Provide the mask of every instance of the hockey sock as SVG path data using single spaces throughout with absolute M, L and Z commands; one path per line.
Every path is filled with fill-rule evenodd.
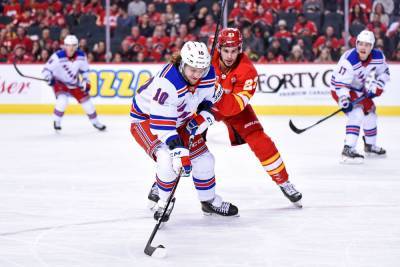
M 94 124 L 98 123 L 97 114 L 94 106 L 91 100 L 89 98 L 88 100 L 82 103 L 81 104 L 87 115 L 92 124 Z
M 262 131 L 256 131 L 251 133 L 246 137 L 246 141 L 258 159 L 265 170 L 277 184 L 282 184 L 288 180 L 288 175 L 286 170 L 285 165 L 274 143 L 269 136 L 268 136 Z
M 356 147 L 357 142 L 359 135 L 360 129 L 360 125 L 361 125 L 364 118 L 364 114 L 362 109 L 360 108 L 356 108 L 347 114 L 348 120 L 346 124 L 346 133 L 345 140 L 344 144 L 353 148 Z
M 54 109 L 54 121 L 59 122 L 61 122 L 61 120 L 64 114 L 66 108 L 68 104 L 68 96 L 64 94 L 61 94 L 57 96 Z
M 377 130 L 377 117 L 375 113 L 368 113 L 370 114 L 366 115 L 364 120 L 363 127 L 365 138 L 366 143 L 371 145 L 375 145 L 376 144 Z

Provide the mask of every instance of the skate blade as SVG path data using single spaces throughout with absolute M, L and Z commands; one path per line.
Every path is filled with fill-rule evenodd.
M 217 215 L 219 214 L 206 212 L 203 211 L 203 215 L 205 216 L 212 217 L 228 218 L 235 217 L 240 217 L 240 214 L 239 213 L 235 215 L 229 216 Z
M 293 205 L 298 208 L 302 208 L 303 206 L 301 200 L 300 200 L 296 202 L 292 202 Z
M 151 201 L 153 200 L 148 200 L 147 206 L 150 211 L 155 212 L 158 208 L 157 202 Z
M 386 153 L 384 154 L 379 154 L 367 152 L 366 151 L 365 156 L 372 159 L 375 158 L 385 158 L 387 157 Z
M 354 158 L 342 157 L 341 161 L 340 162 L 341 164 L 350 165 L 357 165 L 362 164 L 364 163 L 364 159 L 362 158 Z

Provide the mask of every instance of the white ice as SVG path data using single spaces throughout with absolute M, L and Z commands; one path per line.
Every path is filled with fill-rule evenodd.
M 340 165 L 339 160 L 343 144 L 344 117 L 335 117 L 300 135 L 293 134 L 288 127 L 289 117 L 277 116 L 261 117 L 265 129 L 275 141 L 285 161 L 291 180 L 303 194 L 303 209 L 295 209 L 265 173 L 247 146 L 230 147 L 227 141 L 227 134 L 222 123 L 212 127 L 209 134 L 209 147 L 216 157 L 217 191 L 225 199 L 239 206 L 240 218 L 220 218 L 203 216 L 191 179 L 182 179 L 177 190 L 177 201 L 170 222 L 156 235 L 153 246 L 162 244 L 168 248 L 168 257 L 164 259 L 152 259 L 142 252 L 155 223 L 147 207 L 147 193 L 153 181 L 154 167 L 152 162 L 130 136 L 128 116 L 100 116 L 109 129 L 105 132 L 97 132 L 84 116 L 67 115 L 63 123 L 63 130 L 58 134 L 53 131 L 51 115 L 0 115 L 0 267 L 27 266 L 65 267 L 182 266 L 298 266 L 307 267 L 372 266 L 400 266 L 400 117 L 379 117 L 379 144 L 388 150 L 387 159 L 367 159 L 363 165 Z M 291 117 L 298 128 L 307 126 L 321 117 Z

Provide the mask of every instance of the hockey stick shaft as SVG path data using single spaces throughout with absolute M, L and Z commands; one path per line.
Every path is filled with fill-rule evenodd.
M 157 247 L 150 246 L 161 225 L 167 212 L 169 206 L 174 196 L 179 182 L 183 172 L 183 168 L 181 168 L 177 176 L 175 184 L 169 196 L 163 212 L 153 230 L 151 234 L 144 250 L 144 254 L 151 256 L 157 248 L 164 248 L 161 244 Z M 188 146 L 189 152 L 193 144 L 194 136 L 192 133 L 189 138 Z
M 21 77 L 37 80 L 41 81 L 48 82 L 47 80 L 42 78 L 36 77 L 31 76 L 23 74 L 18 68 L 15 61 L 14 60 L 13 64 L 16 71 Z
M 214 37 L 212 46 L 210 54 L 212 60 L 212 58 L 214 54 L 215 49 L 217 42 L 218 37 L 220 29 L 220 26 L 221 22 L 225 7 L 226 3 L 229 0 L 222 0 L 221 3 L 221 7 L 220 14 L 219 14 L 216 26 L 216 30 L 214 34 Z
M 305 128 L 301 129 L 297 128 L 290 119 L 289 124 L 289 125 L 292 131 L 293 131 L 298 134 L 302 133 L 311 128 L 330 118 L 343 111 L 343 108 L 340 108 L 331 114 L 321 119 L 315 123 Z M 364 95 L 360 97 L 351 102 L 352 105 L 355 105 L 362 101 L 368 97 L 367 95 Z
M 278 84 L 277 87 L 269 91 L 263 91 L 261 85 L 260 78 L 264 76 L 268 76 L 265 74 L 261 74 L 259 75 L 258 76 L 258 88 L 260 92 L 265 93 L 277 93 L 282 87 L 285 82 L 285 76 L 282 77 L 282 79 L 280 79 Z

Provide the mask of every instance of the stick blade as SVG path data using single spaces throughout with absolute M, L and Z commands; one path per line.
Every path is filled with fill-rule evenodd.
M 157 258 L 162 258 L 166 257 L 167 253 L 167 252 L 166 248 L 162 245 L 160 245 L 156 247 L 150 246 L 152 245 L 147 245 L 144 250 L 144 253 L 149 256 Z
M 291 130 L 297 134 L 300 134 L 306 130 L 304 129 L 299 129 L 293 124 L 292 120 L 289 120 L 289 126 Z

